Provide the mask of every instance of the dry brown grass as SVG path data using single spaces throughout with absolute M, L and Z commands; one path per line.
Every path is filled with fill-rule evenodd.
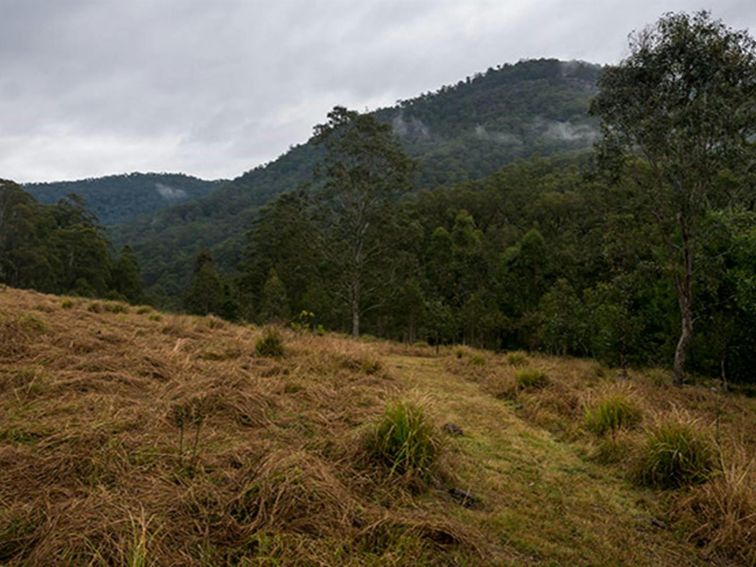
M 287 355 L 278 358 L 256 356 L 255 346 L 263 331 L 208 318 L 161 314 L 112 302 L 93 302 L 7 289 L 0 294 L 0 565 L 409 565 L 554 564 L 701 565 L 710 557 L 751 558 L 735 542 L 752 536 L 752 478 L 728 472 L 684 495 L 673 517 L 706 555 L 635 518 L 654 514 L 655 495 L 637 491 L 620 479 L 622 473 L 585 459 L 597 441 L 582 428 L 585 405 L 618 388 L 627 389 L 647 415 L 685 408 L 713 428 L 724 454 L 754 455 L 753 405 L 741 398 L 716 394 L 703 387 L 671 388 L 664 376 L 636 373 L 625 383 L 593 362 L 524 354 L 512 363 L 504 356 L 467 348 L 436 348 L 281 331 Z M 461 425 L 466 435 L 446 441 L 441 480 L 419 496 L 372 465 L 361 441 L 392 400 L 410 399 L 432 397 L 436 428 L 449 419 Z M 550 376 L 550 382 L 539 390 L 516 389 L 515 372 L 525 364 Z M 450 486 L 473 490 L 483 504 L 466 510 L 447 495 Z M 631 446 L 639 432 L 629 431 L 614 440 Z
M 157 565 L 275 563 L 296 564 L 445 563 L 445 557 L 480 557 L 476 545 L 465 527 L 414 501 L 400 487 L 392 488 L 355 458 L 360 431 L 381 413 L 387 399 L 393 399 L 403 387 L 385 369 L 373 344 L 282 331 L 288 354 L 282 360 L 255 356 L 260 329 L 230 325 L 217 319 L 163 315 L 159 322 L 115 303 L 80 302 L 29 292 L 5 290 L 0 299 L 0 561 L 7 565 L 46 564 L 143 564 Z

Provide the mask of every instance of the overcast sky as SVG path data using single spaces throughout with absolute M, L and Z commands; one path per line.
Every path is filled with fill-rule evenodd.
M 752 0 L 681 1 L 629 0 L 395 0 L 0 0 L 0 176 L 21 182 L 70 179 L 134 171 L 180 171 L 207 178 L 233 177 L 307 139 L 313 127 L 336 103 L 358 109 L 380 107 L 459 80 L 488 67 L 525 58 L 552 57 L 605 63 L 618 61 L 626 52 L 627 33 L 656 20 L 664 11 L 709 9 L 734 28 L 756 30 L 756 3 Z

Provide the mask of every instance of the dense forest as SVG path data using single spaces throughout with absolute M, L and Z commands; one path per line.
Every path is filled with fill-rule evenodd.
M 12 181 L 0 180 L 0 281 L 15 287 L 30 288 L 49 293 L 63 293 L 94 297 L 107 297 L 135 302 L 142 301 L 142 282 L 138 263 L 130 247 L 125 246 L 115 255 L 104 231 L 93 214 L 86 210 L 81 199 L 75 195 L 66 196 L 54 205 L 42 205 Z
M 598 121 L 587 114 L 590 99 L 596 92 L 596 81 L 601 67 L 586 63 L 541 59 L 500 66 L 460 82 L 377 111 L 373 114 L 382 123 L 390 125 L 405 151 L 418 161 L 417 175 L 413 178 L 414 188 L 427 188 L 484 177 L 516 159 L 589 149 L 598 135 Z M 177 307 L 176 299 L 188 284 L 194 257 L 204 248 L 210 249 L 217 263 L 225 270 L 232 270 L 241 259 L 245 244 L 241 227 L 248 227 L 262 206 L 281 193 L 294 190 L 312 182 L 313 172 L 323 156 L 322 148 L 311 141 L 294 147 L 272 163 L 263 165 L 222 186 L 207 197 L 163 210 L 111 230 L 115 241 L 132 245 L 143 267 L 147 289 L 161 305 Z
M 183 174 L 153 173 L 130 173 L 82 180 L 44 183 L 32 183 L 24 185 L 24 189 L 42 203 L 53 204 L 70 194 L 75 194 L 83 199 L 88 210 L 95 214 L 102 224 L 110 225 L 130 222 L 140 215 L 147 215 L 167 207 L 206 196 L 223 183 L 222 181 L 207 181 Z
M 74 197 L 42 206 L 10 182 L 2 184 L 1 277 L 12 286 L 141 300 L 136 257 L 143 261 L 151 301 L 193 312 L 263 323 L 274 322 L 436 344 L 461 343 L 493 349 L 527 349 L 597 358 L 616 367 L 651 364 L 672 365 L 680 383 L 686 369 L 737 381 L 753 381 L 756 358 L 756 181 L 754 174 L 756 123 L 756 52 L 752 38 L 702 14 L 671 14 L 632 40 L 629 58 L 603 70 L 587 64 L 542 60 L 504 66 L 387 109 L 362 114 L 336 106 L 310 140 L 270 164 L 247 173 L 206 196 L 118 228 L 118 241 L 135 243 L 116 258 L 97 223 Z

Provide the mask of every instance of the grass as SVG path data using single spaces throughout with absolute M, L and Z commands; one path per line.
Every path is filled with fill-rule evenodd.
M 535 368 L 524 368 L 515 372 L 515 379 L 516 385 L 519 390 L 535 390 L 544 388 L 548 385 L 550 381 L 547 375 L 542 370 Z
M 398 401 L 387 406 L 383 415 L 366 438 L 366 448 L 372 460 L 386 468 L 391 476 L 397 475 L 404 478 L 410 484 L 417 487 L 426 486 L 434 477 L 437 471 L 440 449 L 440 439 L 437 431 L 427 414 L 427 410 L 420 404 L 408 401 Z
M 272 327 L 269 327 L 264 330 L 262 335 L 255 344 L 255 351 L 258 356 L 278 358 L 284 356 L 285 353 L 281 333 L 276 329 Z
M 631 370 L 627 393 L 646 416 L 674 417 L 678 407 L 692 416 L 697 432 L 718 422 L 716 455 L 726 460 L 705 482 L 678 489 L 645 488 L 626 482 L 629 458 L 616 455 L 645 447 L 646 431 L 633 426 L 599 438 L 585 429 L 585 411 L 617 391 L 613 372 L 597 373 L 595 361 L 526 354 L 527 365 L 517 367 L 503 355 L 463 348 L 459 360 L 454 348 L 436 348 L 276 329 L 287 350 L 284 358 L 255 355 L 261 329 L 168 314 L 89 312 L 87 300 L 62 310 L 61 298 L 7 288 L 0 297 L 0 562 L 4 565 L 349 565 L 698 565 L 752 562 L 746 542 L 753 539 L 753 440 L 754 400 L 693 385 L 680 390 L 646 378 L 648 373 Z M 548 387 L 520 389 L 514 398 L 495 397 L 504 386 L 515 388 L 515 373 L 528 368 L 550 377 Z M 436 443 L 441 423 L 458 423 L 466 434 Z M 592 459 L 597 443 L 615 442 L 615 458 Z M 479 504 L 468 509 L 449 494 L 470 492 Z M 485 365 L 471 361 L 474 353 L 484 357 Z M 32 312 L 42 326 L 25 317 Z
M 613 435 L 621 429 L 632 429 L 640 423 L 642 415 L 642 411 L 628 395 L 619 393 L 605 397 L 585 410 L 585 425 L 588 430 L 599 436 L 609 434 Z
M 637 476 L 639 481 L 644 484 L 661 488 L 674 488 L 703 483 L 709 479 L 715 471 L 717 464 L 716 454 L 712 443 L 704 432 L 699 429 L 694 421 L 671 417 L 660 422 L 648 429 L 637 467 Z

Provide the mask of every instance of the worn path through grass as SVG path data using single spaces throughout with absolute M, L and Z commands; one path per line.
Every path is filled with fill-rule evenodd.
M 691 547 L 681 542 L 654 518 L 658 512 L 650 493 L 637 490 L 611 470 L 586 460 L 575 445 L 557 440 L 550 433 L 519 418 L 513 402 L 500 400 L 485 392 L 478 385 L 447 372 L 441 359 L 391 355 L 384 360 L 419 396 L 427 399 L 440 423 L 452 422 L 463 427 L 464 436 L 449 440 L 457 483 L 461 489 L 469 489 L 483 501 L 482 510 L 469 510 L 456 505 L 448 511 L 480 529 L 486 539 L 500 544 L 505 564 L 597 565 L 701 565 Z

